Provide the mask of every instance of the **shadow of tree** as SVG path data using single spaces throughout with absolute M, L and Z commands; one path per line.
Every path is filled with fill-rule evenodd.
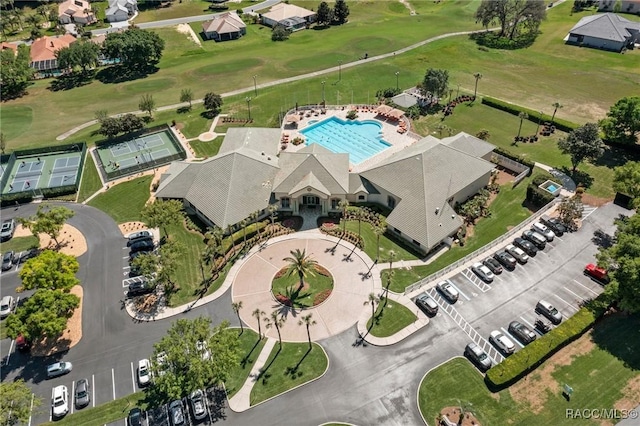
M 299 370 L 300 365 L 301 365 L 304 360 L 312 350 L 312 347 L 309 347 L 305 353 L 297 363 L 294 367 L 287 367 L 285 371 L 285 375 L 290 377 L 292 380 L 302 376 L 303 372 Z
M 264 366 L 260 371 L 258 375 L 257 380 L 262 380 L 263 385 L 266 385 L 268 382 L 268 380 L 271 376 L 272 375 L 267 373 L 270 368 L 273 364 L 281 352 L 283 348 L 279 345 L 278 349 L 275 355 L 271 360 L 268 365 Z
M 251 349 L 240 362 L 240 366 L 244 369 L 248 364 L 252 364 L 253 362 L 254 361 L 250 360 L 251 355 L 255 349 L 259 344 L 261 340 L 259 337 Z
M 618 167 L 624 164 L 629 161 L 636 161 L 640 160 L 640 154 L 627 150 L 613 146 L 608 146 L 605 150 L 603 154 L 594 164 L 598 166 L 604 166 L 610 168 Z
M 86 72 L 74 72 L 70 74 L 63 75 L 51 81 L 48 89 L 54 92 L 61 91 L 70 90 L 74 88 L 81 87 L 90 84 L 93 80 L 96 74 L 95 71 L 88 71 Z
M 100 70 L 96 75 L 96 79 L 105 84 L 115 84 L 147 77 L 152 74 L 156 73 L 159 69 L 156 65 L 151 64 L 144 67 L 134 69 L 121 65 L 113 65 Z
M 625 367 L 638 371 L 640 368 L 640 315 L 630 315 L 623 313 L 616 313 L 605 317 L 594 326 L 592 337 L 594 342 L 601 349 L 607 352 L 624 363 Z
M 576 170 L 574 173 L 569 167 L 563 166 L 561 169 L 561 171 L 571 177 L 578 186 L 582 186 L 589 189 L 592 185 L 594 180 L 592 176 L 588 173 L 581 170 Z

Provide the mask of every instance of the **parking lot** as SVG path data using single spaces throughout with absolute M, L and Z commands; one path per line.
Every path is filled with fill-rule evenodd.
M 595 297 L 603 291 L 603 286 L 585 275 L 583 271 L 586 264 L 594 261 L 597 248 L 591 238 L 599 229 L 613 235 L 614 226 L 604 224 L 600 225 L 585 221 L 581 229 L 573 233 L 566 233 L 560 237 L 556 236 L 552 242 L 548 242 L 545 249 L 530 257 L 526 264 L 518 264 L 512 272 L 504 268 L 501 274 L 496 275 L 492 283 L 487 283 L 482 280 L 468 267 L 446 277 L 460 294 L 455 305 L 446 300 L 435 287 L 435 281 L 428 290 L 423 289 L 412 294 L 412 298 L 424 291 L 439 304 L 439 312 L 431 321 L 437 321 L 443 316 L 449 317 L 470 342 L 474 342 L 484 349 L 497 364 L 505 357 L 489 340 L 490 333 L 494 330 L 500 331 L 516 344 L 516 351 L 525 346 L 507 330 L 511 321 L 518 321 L 533 330 L 538 337 L 543 334 L 534 327 L 536 319 L 543 319 L 547 324 L 551 323 L 535 311 L 536 302 L 543 299 L 555 306 L 562 314 L 564 320 L 573 315 L 584 301 Z M 481 260 L 500 250 L 499 247 L 485 254 Z M 596 209 L 590 208 L 584 215 L 590 215 Z M 460 353 L 465 349 L 461 346 Z

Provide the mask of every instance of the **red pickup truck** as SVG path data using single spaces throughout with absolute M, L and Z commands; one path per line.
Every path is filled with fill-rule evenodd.
M 600 281 L 605 283 L 609 282 L 609 278 L 607 270 L 591 263 L 586 265 L 584 272 L 588 275 Z

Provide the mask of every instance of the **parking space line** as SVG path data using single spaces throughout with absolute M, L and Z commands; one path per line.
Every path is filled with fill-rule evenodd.
M 9 350 L 6 358 L 5 365 L 8 365 L 9 363 L 10 357 L 12 353 L 14 347 L 15 341 L 16 340 L 12 339 L 11 342 Z
M 112 384 L 113 400 L 117 399 L 116 398 L 115 381 L 114 373 L 114 369 L 112 367 L 111 372 L 112 380 Z
M 474 285 L 483 292 L 486 292 L 492 288 L 489 286 L 472 272 L 470 269 L 464 269 L 466 270 L 462 271 L 462 275 Z
M 584 298 L 581 296 L 572 291 L 566 287 L 563 286 L 564 289 L 572 294 L 582 302 L 584 302 Z
M 506 334 L 504 335 L 510 336 L 511 340 L 515 342 L 520 348 L 524 348 L 524 345 L 520 343 L 518 339 L 517 339 L 506 330 L 502 327 L 499 328 Z
M 95 377 L 92 373 L 92 406 L 95 407 Z
M 532 324 L 522 316 L 519 317 L 524 321 L 522 322 L 524 322 L 528 325 L 533 329 L 535 330 L 535 326 Z
M 563 242 L 564 242 L 564 240 L 558 236 L 557 235 L 553 238 L 555 238 Z
M 49 409 L 49 422 L 53 421 L 52 420 L 52 411 L 53 411 L 51 407 Z M 52 389 L 51 392 L 51 401 L 53 401 L 54 393 L 54 389 Z
M 33 411 L 33 407 L 35 396 L 34 392 L 33 394 L 32 392 L 32 397 L 30 407 L 30 413 L 29 417 L 28 426 L 31 426 Z
M 568 302 L 556 294 L 553 295 L 556 297 L 556 298 L 561 300 L 571 311 L 576 311 L 572 313 L 574 313 L 578 311 L 578 308 L 572 306 L 571 303 Z
M 578 281 L 574 279 L 573 281 L 577 284 L 584 288 L 590 292 L 594 295 L 598 295 L 599 294 L 590 288 L 584 285 Z
M 73 414 L 75 405 L 73 400 L 75 399 L 75 381 L 72 381 L 72 388 L 71 397 L 72 401 L 68 402 L 71 407 L 71 414 Z
M 135 377 L 134 370 L 133 362 L 130 363 L 131 367 L 132 381 L 132 385 L 133 393 L 137 392 L 136 391 Z
M 463 292 L 450 280 L 449 279 L 450 284 L 468 301 L 472 300 Z
M 122 259 L 129 259 L 129 256 L 123 256 Z

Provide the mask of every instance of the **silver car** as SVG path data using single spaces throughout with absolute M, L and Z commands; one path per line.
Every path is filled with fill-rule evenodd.
M 515 350 L 515 344 L 505 335 L 501 331 L 495 330 L 490 333 L 490 337 L 489 339 L 503 354 L 508 355 L 512 354 Z
M 81 408 L 87 406 L 90 402 L 90 398 L 89 383 L 87 379 L 81 379 L 76 382 L 75 389 L 75 404 L 77 408 Z
M 198 389 L 190 394 L 189 399 L 191 406 L 193 415 L 196 420 L 201 420 L 205 418 L 207 414 L 206 406 L 204 398 L 204 394 L 202 390 Z
M 511 244 L 510 244 L 505 247 L 506 251 L 514 257 L 516 258 L 519 263 L 524 264 L 529 260 L 529 256 L 521 249 Z
M 437 288 L 446 299 L 451 303 L 455 303 L 459 297 L 459 293 L 453 285 L 449 280 L 445 280 L 437 283 Z
M 71 372 L 73 367 L 71 362 L 57 362 L 47 366 L 47 377 L 52 378 L 60 376 Z
M 479 262 L 472 264 L 472 271 L 477 275 L 484 281 L 490 283 L 494 280 L 494 275 L 492 271 L 485 265 Z
M 532 230 L 541 234 L 545 237 L 548 242 L 550 242 L 554 240 L 555 235 L 553 231 L 548 227 L 540 222 L 536 222 L 532 224 Z
M 8 316 L 13 310 L 15 306 L 15 299 L 11 296 L 4 296 L 0 301 L 0 318 L 4 318 Z
M 4 221 L 3 220 L 0 230 L 0 240 L 3 241 L 10 240 L 13 236 L 15 231 L 16 225 L 15 220 L 13 219 L 9 219 Z

